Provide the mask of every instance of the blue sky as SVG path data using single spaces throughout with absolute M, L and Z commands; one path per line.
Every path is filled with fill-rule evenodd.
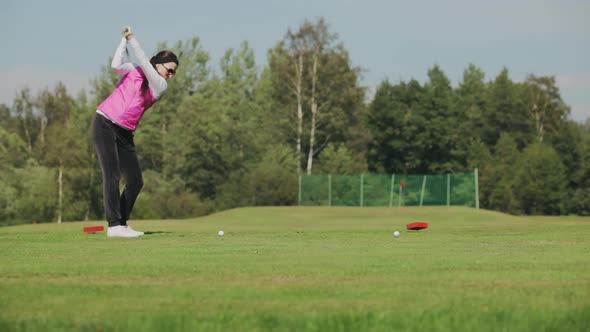
M 254 50 L 258 66 L 265 66 L 267 50 L 283 38 L 289 28 L 296 29 L 307 19 L 314 20 L 323 16 L 349 52 L 353 63 L 365 70 L 362 83 L 373 90 L 384 78 L 394 82 L 416 79 L 424 83 L 429 68 L 437 63 L 456 87 L 460 82 L 464 70 L 471 62 L 484 71 L 487 80 L 493 80 L 504 67 L 508 68 L 511 78 L 516 81 L 523 81 L 528 74 L 555 76 L 565 102 L 572 107 L 572 119 L 583 122 L 590 117 L 590 7 L 589 0 L 439 0 L 398 1 L 394 0 L 308 0 L 288 1 L 268 0 L 166 1 L 142 0 L 61 1 L 3 0 L 0 12 L 0 61 L 3 65 L 0 81 L 0 103 L 11 105 L 16 91 L 28 85 L 34 92 L 46 87 L 53 87 L 58 80 L 64 82 L 72 95 L 89 86 L 89 81 L 97 76 L 102 65 L 106 65 L 120 38 L 119 30 L 122 25 L 131 25 L 146 53 L 154 53 L 157 42 L 166 41 L 170 44 L 196 36 L 200 38 L 204 49 L 210 53 L 214 69 L 225 49 L 238 47 L 245 39 Z

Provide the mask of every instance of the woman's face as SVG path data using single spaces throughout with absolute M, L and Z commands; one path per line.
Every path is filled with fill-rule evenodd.
M 176 74 L 177 64 L 174 62 L 169 62 L 167 63 L 156 64 L 156 69 L 159 74 L 166 80 L 167 80 Z

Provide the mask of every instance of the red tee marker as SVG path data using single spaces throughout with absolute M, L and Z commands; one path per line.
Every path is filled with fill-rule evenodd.
M 84 227 L 83 230 L 86 233 L 93 233 L 97 232 L 102 231 L 104 230 L 104 226 L 87 226 L 89 227 Z
M 408 223 L 406 226 L 407 230 L 419 230 L 423 229 L 428 228 L 428 223 L 424 222 L 411 222 L 413 223 Z

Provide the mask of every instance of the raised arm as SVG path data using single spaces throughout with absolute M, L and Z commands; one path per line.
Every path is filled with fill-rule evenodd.
M 133 64 L 128 62 L 124 63 L 123 61 L 124 57 L 124 53 L 127 43 L 126 39 L 123 37 L 113 56 L 111 66 L 117 73 L 122 75 L 134 69 Z
M 152 65 L 136 39 L 132 36 L 129 36 L 127 42 L 132 48 L 139 65 L 143 71 L 149 83 L 149 86 L 155 98 L 158 99 L 167 88 L 167 83 L 165 79 L 156 71 Z

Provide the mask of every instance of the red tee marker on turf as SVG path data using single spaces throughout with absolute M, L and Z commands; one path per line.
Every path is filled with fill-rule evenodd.
M 424 222 L 413 222 L 406 225 L 407 230 L 419 230 L 423 229 L 428 228 L 428 223 Z
M 104 226 L 87 226 L 89 227 L 84 227 L 83 230 L 86 233 L 92 233 L 102 231 L 104 230 Z

